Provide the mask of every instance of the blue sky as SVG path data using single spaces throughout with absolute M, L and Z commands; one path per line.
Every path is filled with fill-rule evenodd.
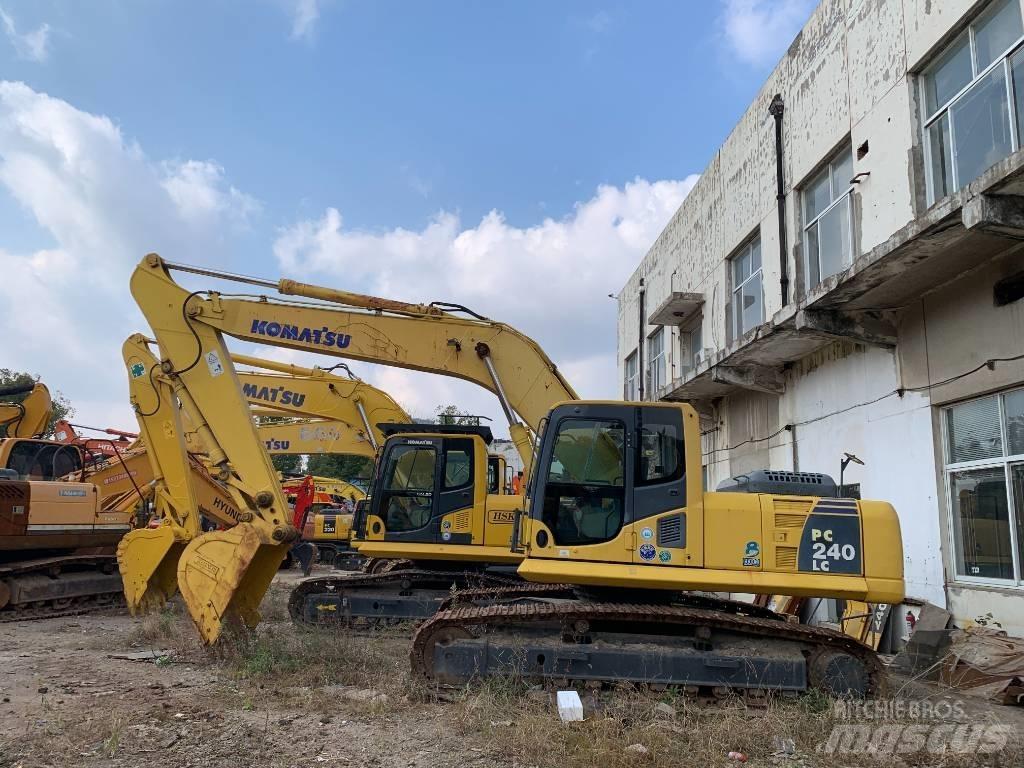
M 0 326 L 14 346 L 0 366 L 30 368 L 72 398 L 85 422 L 130 420 L 117 372 L 83 378 L 80 366 L 118 361 L 121 339 L 139 323 L 126 289 L 129 268 L 145 252 L 267 276 L 281 275 L 407 299 L 460 301 L 528 330 L 587 395 L 615 395 L 615 305 L 605 294 L 618 290 L 747 105 L 814 5 L 810 0 L 725 0 L 721 2 L 357 2 L 353 0 L 209 0 L 205 2 L 1 0 L 0 74 L 0 258 L 11 267 L 26 311 L 45 309 L 65 338 L 50 344 L 69 364 L 57 367 L 12 312 Z M 488 396 L 445 382 L 362 367 L 365 376 L 389 387 L 416 412 L 453 398 L 475 410 L 498 411 Z M 509 286 L 528 287 L 536 279 L 551 288 L 520 302 L 509 297 Z M 561 322 L 553 305 L 567 301 L 583 308 L 581 322 Z

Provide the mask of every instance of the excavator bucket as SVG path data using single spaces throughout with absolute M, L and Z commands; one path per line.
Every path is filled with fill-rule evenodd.
M 187 542 L 170 526 L 164 525 L 156 528 L 132 530 L 118 544 L 117 556 L 127 604 L 131 615 L 141 614 L 162 607 L 176 592 L 178 562 Z
M 249 523 L 242 523 L 227 530 L 211 532 L 198 537 L 187 546 L 178 563 L 178 586 L 191 616 L 205 644 L 213 644 L 219 638 L 225 622 L 236 619 L 253 628 L 260 620 L 258 606 L 287 553 L 290 544 L 270 544 L 262 540 L 256 527 Z

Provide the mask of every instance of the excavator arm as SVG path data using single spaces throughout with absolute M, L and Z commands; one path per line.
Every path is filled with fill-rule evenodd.
M 131 292 L 156 337 L 162 357 L 159 367 L 208 448 L 210 462 L 221 469 L 219 478 L 239 493 L 244 521 L 229 531 L 209 533 L 193 539 L 183 551 L 178 567 L 179 588 L 204 641 L 215 642 L 225 620 L 234 615 L 251 625 L 258 621 L 257 607 L 290 542 L 299 536 L 291 522 L 267 452 L 261 444 L 223 333 L 245 340 L 453 376 L 477 383 L 496 394 L 510 423 L 510 432 L 528 468 L 531 452 L 531 439 L 553 402 L 577 399 L 575 393 L 535 342 L 512 328 L 451 305 L 411 305 L 282 280 L 276 283 L 169 264 L 152 253 L 138 265 L 131 278 Z M 213 292 L 188 292 L 171 279 L 171 268 L 268 286 L 287 296 L 300 296 L 317 302 L 291 302 L 231 297 Z M 155 370 L 145 364 L 128 364 L 130 377 L 140 378 Z M 468 313 L 465 318 L 450 310 Z
M 301 373 L 238 372 L 243 394 L 252 407 L 267 408 L 300 417 L 328 419 L 344 423 L 355 439 L 365 441 L 374 452 L 385 439 L 378 425 L 382 423 L 408 423 L 412 418 L 386 393 L 358 380 L 346 379 L 314 369 L 304 369 L 296 367 Z M 271 362 L 236 354 L 232 356 L 233 362 L 264 367 L 275 364 Z
M 176 330 L 163 332 L 175 336 L 175 344 L 160 347 L 168 351 L 175 366 L 188 367 L 191 374 L 203 361 L 197 358 L 199 327 L 253 342 L 451 376 L 479 384 L 497 396 L 510 425 L 510 433 L 527 468 L 532 458 L 531 429 L 535 434 L 552 404 L 579 398 L 551 360 L 533 340 L 508 325 L 487 319 L 455 304 L 409 304 L 286 280 L 268 281 L 170 263 L 151 253 L 137 267 L 132 278 L 132 293 L 147 317 L 159 307 L 162 318 L 176 317 Z M 169 271 L 173 269 L 252 284 L 276 290 L 279 294 L 313 300 L 301 302 L 266 298 L 237 298 L 214 292 L 189 292 L 174 282 Z
M 31 438 L 41 436 L 45 431 L 52 413 L 52 402 L 50 394 L 46 386 L 39 381 L 31 385 L 12 385 L 0 388 L 0 398 L 27 395 L 19 402 L 0 402 L 0 427 L 6 428 L 6 438 Z
M 220 333 L 198 324 L 186 325 L 179 308 L 140 303 L 167 359 L 159 363 L 152 356 L 143 337 L 133 337 L 134 350 L 126 348 L 125 363 L 132 388 L 143 387 L 145 382 L 165 381 L 172 394 L 161 399 L 176 400 L 184 410 L 205 448 L 216 479 L 228 489 L 237 509 L 236 525 L 228 529 L 197 535 L 197 517 L 171 524 L 165 540 L 179 543 L 191 534 L 177 561 L 177 585 L 204 642 L 213 643 L 219 636 L 226 620 L 236 619 L 252 627 L 259 621 L 258 605 L 289 547 L 299 534 L 292 525 L 288 506 L 277 479 L 277 474 L 261 443 Z M 186 346 L 198 353 L 193 363 L 176 367 L 171 361 L 187 357 Z M 179 472 L 188 455 L 180 442 L 176 449 Z M 156 416 L 152 404 L 139 403 L 144 419 Z M 181 436 L 183 430 L 173 420 L 167 431 Z M 189 498 L 184 504 L 196 511 L 197 503 Z M 164 556 L 159 562 L 172 564 L 176 558 Z M 146 439 L 154 439 L 156 430 L 151 430 Z

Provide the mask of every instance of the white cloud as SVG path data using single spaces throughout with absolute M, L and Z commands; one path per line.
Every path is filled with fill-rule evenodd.
M 48 58 L 49 50 L 48 51 L 50 27 L 46 22 L 33 31 L 25 33 L 19 33 L 14 20 L 4 9 L 0 7 L 0 19 L 8 39 L 14 47 L 16 52 L 19 57 L 30 61 L 43 62 Z
M 312 40 L 316 24 L 320 15 L 320 0 L 289 0 L 290 11 L 292 19 L 291 39 L 308 41 Z
M 616 303 L 606 296 L 624 283 L 696 181 L 695 175 L 680 181 L 647 181 L 639 178 L 620 187 L 600 186 L 588 201 L 577 204 L 570 215 L 523 228 L 510 225 L 499 211 L 492 211 L 474 226 L 464 226 L 456 214 L 441 211 L 421 229 L 368 232 L 345 230 L 341 213 L 332 207 L 317 219 L 302 221 L 281 232 L 273 248 L 284 275 L 302 275 L 302 279 L 392 298 L 418 302 L 437 300 L 460 303 L 483 315 L 512 324 L 538 341 L 583 397 L 616 397 L 620 391 L 615 363 Z M 407 391 L 408 404 L 418 415 L 458 395 L 457 405 L 497 415 L 497 403 L 490 394 L 458 388 L 450 382 L 400 372 L 386 374 L 390 388 Z M 373 382 L 377 374 L 364 374 Z
M 788 47 L 810 15 L 818 0 L 725 0 L 721 19 L 726 39 L 734 54 L 746 63 L 756 66 L 766 66 L 774 64 Z
M 214 162 L 159 162 L 149 159 L 137 144 L 128 140 L 108 117 L 90 114 L 18 82 L 0 82 L 0 186 L 29 212 L 53 244 L 31 253 L 2 252 L 5 307 L 0 314 L 0 336 L 3 340 L 3 366 L 39 373 L 49 385 L 64 392 L 75 404 L 84 423 L 132 428 L 134 421 L 127 404 L 127 388 L 120 359 L 120 344 L 130 332 L 147 329 L 127 290 L 131 268 L 147 251 L 158 249 L 168 254 L 212 250 L 257 207 L 254 200 L 225 182 L 223 169 Z M 123 414 L 115 424 L 107 421 L 113 412 Z

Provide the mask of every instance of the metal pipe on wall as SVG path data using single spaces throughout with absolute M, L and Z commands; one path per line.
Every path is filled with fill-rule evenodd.
M 783 148 L 783 124 L 784 104 L 781 94 L 776 94 L 771 101 L 768 112 L 775 120 L 775 143 L 777 187 L 777 202 L 780 250 L 780 278 L 781 304 L 784 308 L 788 303 L 789 290 L 786 217 Z

